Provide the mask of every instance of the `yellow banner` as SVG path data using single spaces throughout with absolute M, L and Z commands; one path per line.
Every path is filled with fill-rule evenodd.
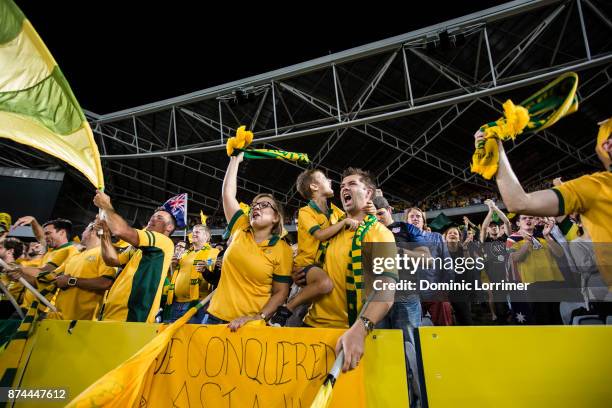
M 305 407 L 309 406 L 334 362 L 336 340 L 343 331 L 333 330 L 244 327 L 234 334 L 225 326 L 204 326 L 186 325 L 172 340 L 151 369 L 152 376 L 145 387 L 140 406 L 168 406 L 181 407 L 200 406 L 223 407 Z M 365 397 L 363 385 L 355 388 L 355 384 L 363 384 L 363 365 L 356 370 L 343 375 L 334 389 L 334 397 L 353 407 L 365 407 Z M 368 364 L 366 355 L 362 364 Z
M 344 330 L 293 328 L 245 327 L 233 334 L 224 326 L 187 325 L 181 327 L 160 354 L 147 374 L 147 380 L 136 405 L 143 407 L 258 407 L 307 408 L 321 385 L 335 358 L 334 350 L 337 339 Z M 46 401 L 48 408 L 63 406 L 105 374 L 125 361 L 153 338 L 158 324 L 80 321 L 68 332 L 69 321 L 47 321 L 42 322 L 33 339 L 35 345 L 29 357 L 20 387 L 60 387 L 68 389 L 68 400 Z M 396 330 L 376 330 L 366 341 L 364 357 L 358 369 L 349 373 L 341 374 L 334 388 L 331 407 L 374 407 L 407 406 L 408 402 L 401 332 Z M 21 400 L 16 407 L 33 407 L 38 405 Z

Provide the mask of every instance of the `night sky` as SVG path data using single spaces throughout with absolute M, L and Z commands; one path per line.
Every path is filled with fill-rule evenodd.
M 297 2 L 276 3 L 276 7 L 264 6 L 258 1 L 247 7 L 239 2 L 202 2 L 84 1 L 17 1 L 16 1 L 48 47 L 64 73 L 83 108 L 101 114 L 173 97 L 290 65 L 418 29 L 503 3 L 499 1 L 465 1 L 452 4 L 446 1 L 369 3 L 352 2 L 331 7 L 331 3 Z

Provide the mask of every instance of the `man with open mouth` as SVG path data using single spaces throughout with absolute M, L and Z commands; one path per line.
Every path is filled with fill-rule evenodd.
M 345 357 L 343 371 L 356 368 L 364 352 L 365 337 L 387 313 L 394 301 L 394 290 L 383 293 L 377 293 L 360 318 L 356 318 L 367 295 L 370 295 L 371 287 L 365 283 L 372 283 L 371 268 L 367 267 L 374 257 L 395 257 L 397 253 L 393 234 L 372 215 L 368 215 L 364 210 L 366 203 L 373 198 L 375 186 L 369 174 L 361 169 L 348 168 L 343 174 L 343 178 L 340 188 L 340 196 L 343 208 L 348 217 L 361 223 L 355 232 L 347 227 L 330 239 L 327 249 L 323 267 L 333 282 L 333 288 L 331 292 L 315 301 L 304 320 L 305 326 L 324 328 L 345 328 L 349 329 L 338 339 L 336 351 L 344 350 Z M 375 278 L 383 281 L 392 282 L 397 280 L 397 271 L 394 265 Z

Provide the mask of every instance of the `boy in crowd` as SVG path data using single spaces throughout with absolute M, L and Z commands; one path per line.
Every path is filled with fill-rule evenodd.
M 293 281 L 302 288 L 285 306 L 281 306 L 271 320 L 271 324 L 284 326 L 288 318 L 292 316 L 298 306 L 309 303 L 320 296 L 330 293 L 333 287 L 332 281 L 321 267 L 324 260 L 326 245 L 328 240 L 346 227 L 353 231 L 357 228 L 359 222 L 346 218 L 344 212 L 328 201 L 334 194 L 330 181 L 321 170 L 315 169 L 308 169 L 299 175 L 296 182 L 296 188 L 302 197 L 309 200 L 308 205 L 301 208 L 298 213 L 298 248 L 293 267 Z

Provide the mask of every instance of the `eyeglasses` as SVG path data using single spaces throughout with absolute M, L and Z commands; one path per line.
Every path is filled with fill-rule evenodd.
M 251 209 L 253 210 L 260 209 L 262 210 L 266 208 L 272 208 L 276 213 L 277 211 L 277 210 L 273 205 L 272 203 L 265 201 L 260 201 L 262 202 L 258 202 L 251 205 Z

